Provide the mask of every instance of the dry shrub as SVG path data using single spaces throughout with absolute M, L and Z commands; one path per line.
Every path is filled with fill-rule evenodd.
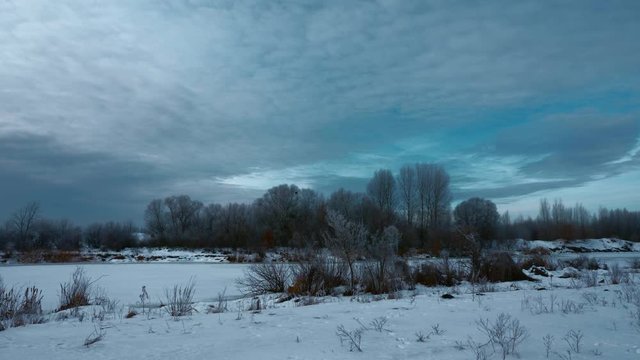
M 528 337 L 529 333 L 525 327 L 520 324 L 519 320 L 516 319 L 505 313 L 500 313 L 493 324 L 487 319 L 481 319 L 476 322 L 478 329 L 487 336 L 488 342 L 494 349 L 498 346 L 501 351 L 502 359 L 504 359 L 510 354 L 517 354 L 517 347 Z
M 288 288 L 287 292 L 292 295 L 322 296 L 330 293 L 335 288 L 347 284 L 347 268 L 343 262 L 335 260 L 331 260 L 324 256 L 318 256 L 310 261 L 298 263 L 293 269 L 293 284 Z
M 573 267 L 580 270 L 598 270 L 601 266 L 595 258 L 590 258 L 585 255 L 581 255 L 577 257 L 566 261 L 566 265 Z
M 414 272 L 407 260 L 403 259 L 396 259 L 394 264 L 395 272 L 401 276 L 407 286 L 409 290 L 415 290 L 416 282 L 414 278 Z
M 432 262 L 423 263 L 416 267 L 412 272 L 409 280 L 415 283 L 430 287 L 442 285 L 443 286 L 454 286 L 460 282 L 464 278 L 465 274 L 459 269 L 457 270 L 450 266 L 449 260 L 445 256 L 440 263 L 430 263 Z
M 237 280 L 236 282 L 238 286 L 245 294 L 252 295 L 260 295 L 270 293 L 280 293 L 285 292 L 290 281 L 291 273 L 290 265 L 285 264 L 267 263 L 253 264 L 244 272 L 244 277 Z
M 414 282 L 425 286 L 432 287 L 440 285 L 444 281 L 444 276 L 435 264 L 429 263 L 423 263 L 418 266 L 413 272 L 412 277 Z
M 237 254 L 239 255 L 227 255 L 227 260 L 231 263 L 242 263 L 247 262 L 247 258 L 246 256 L 242 254 Z
M 629 280 L 629 276 L 628 272 L 624 271 L 620 266 L 618 263 L 614 263 L 614 264 L 610 266 L 608 271 L 609 279 L 611 284 L 619 284 L 622 282 L 628 282 Z
M 388 266 L 384 267 L 378 262 L 367 262 L 360 267 L 360 274 L 361 284 L 366 292 L 373 294 L 385 294 L 394 292 L 400 290 L 402 287 L 402 277 L 395 270 L 395 266 Z
M 166 302 L 165 309 L 171 316 L 175 318 L 181 316 L 190 315 L 193 311 L 193 299 L 195 292 L 195 283 L 192 278 L 184 285 L 175 285 L 170 289 L 165 289 L 165 298 Z
M 526 255 L 530 255 L 547 256 L 551 255 L 551 251 L 549 249 L 539 246 L 531 248 L 525 250 L 524 253 Z
M 350 331 L 346 329 L 343 325 L 338 325 L 336 333 L 340 341 L 341 345 L 348 344 L 351 351 L 363 352 L 361 345 L 362 335 L 365 329 L 359 328 Z
M 520 264 L 520 268 L 524 270 L 529 269 L 533 266 L 542 267 L 548 270 L 557 270 L 557 265 L 551 261 L 548 255 L 535 254 L 531 254 L 524 259 Z
M 23 263 L 39 263 L 43 261 L 43 252 L 40 250 L 34 250 L 30 251 L 27 251 L 23 252 L 18 255 L 18 262 Z
M 102 340 L 106 335 L 106 331 L 99 325 L 94 325 L 94 331 L 87 336 L 83 344 L 84 346 L 88 347 Z
M 62 311 L 67 309 L 74 308 L 81 306 L 89 305 L 91 297 L 91 289 L 92 283 L 90 278 L 86 276 L 83 269 L 79 267 L 77 267 L 72 275 L 71 280 L 68 282 L 60 284 L 60 292 L 59 296 L 60 300 L 60 305 L 57 311 Z
M 6 288 L 0 277 L 0 331 L 4 330 L 11 327 L 15 327 L 44 322 L 41 305 L 42 296 L 42 292 L 35 287 L 25 288 L 24 294 L 20 289 L 12 288 Z
M 42 254 L 44 262 L 57 263 L 67 263 L 72 262 L 79 261 L 83 259 L 79 252 L 75 251 L 49 251 Z
M 527 280 L 533 280 L 522 272 L 521 268 L 516 265 L 510 254 L 502 252 L 500 253 L 495 253 L 483 258 L 479 271 L 478 278 L 486 278 L 487 281 L 494 282 L 516 281 Z

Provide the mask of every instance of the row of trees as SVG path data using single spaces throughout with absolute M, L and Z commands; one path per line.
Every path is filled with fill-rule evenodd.
M 310 189 L 302 189 L 294 185 L 280 185 L 272 188 L 251 204 L 204 204 L 185 195 L 152 200 L 145 211 L 145 227 L 156 245 L 173 245 L 207 247 L 228 247 L 323 246 L 323 235 L 328 230 L 326 217 L 328 210 L 336 211 L 347 220 L 364 225 L 370 233 L 376 234 L 392 224 L 402 228 L 406 239 L 404 246 L 424 246 L 427 241 L 448 230 L 451 224 L 451 194 L 449 188 L 450 177 L 442 166 L 434 164 L 404 165 L 397 176 L 387 169 L 377 170 L 368 183 L 365 193 L 339 189 L 326 197 Z
M 138 245 L 136 234 L 139 230 L 130 222 L 122 223 L 115 222 L 95 223 L 83 228 L 66 219 L 55 220 L 44 217 L 38 204 L 34 202 L 28 204 L 12 214 L 10 218 L 0 228 L 0 249 L 11 252 L 13 250 L 25 251 L 54 249 L 59 250 L 77 250 L 84 245 L 96 248 L 112 249 L 117 250 L 127 247 Z
M 623 209 L 613 209 L 601 208 L 595 213 L 589 212 L 580 202 L 573 207 L 565 205 L 561 199 L 555 199 L 552 204 L 547 198 L 540 201 L 538 216 L 534 218 L 527 218 L 519 217 L 512 222 L 507 211 L 503 214 L 500 220 L 499 238 L 514 238 L 551 240 L 558 239 L 574 239 L 616 237 L 633 241 L 640 241 L 640 212 Z
M 371 238 L 377 237 L 392 225 L 399 233 L 399 249 L 419 248 L 436 254 L 445 247 L 454 252 L 462 248 L 462 239 L 471 234 L 485 247 L 489 242 L 518 238 L 529 239 L 567 239 L 615 236 L 636 241 L 640 240 L 640 212 L 601 209 L 593 215 L 580 204 L 570 207 L 564 205 L 561 200 L 541 200 L 538 217 L 519 217 L 512 221 L 508 212 L 499 215 L 496 205 L 488 199 L 472 198 L 461 202 L 452 211 L 451 204 L 450 177 L 442 166 L 435 164 L 420 163 L 402 166 L 396 175 L 386 168 L 376 171 L 368 182 L 365 193 L 339 189 L 326 196 L 313 190 L 285 184 L 274 187 L 252 203 L 205 204 L 186 195 L 171 196 L 150 201 L 144 213 L 144 229 L 150 240 L 145 245 L 163 246 L 256 248 L 326 246 L 326 234 L 332 228 L 328 225 L 327 214 L 333 211 L 349 222 L 362 225 Z M 119 249 L 139 244 L 135 234 L 138 230 L 132 223 L 101 223 L 89 225 L 84 230 L 66 220 L 56 221 L 42 218 L 37 204 L 33 203 L 14 213 L 4 227 L 0 229 L 0 245 L 25 250 L 41 248 L 76 249 L 82 245 L 112 249 Z

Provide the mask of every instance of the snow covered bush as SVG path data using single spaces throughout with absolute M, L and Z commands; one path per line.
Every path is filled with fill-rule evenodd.
M 106 331 L 98 324 L 99 325 L 94 325 L 94 330 L 86 337 L 84 342 L 83 345 L 87 347 L 88 347 L 102 340 L 106 335 Z
M 492 347 L 495 352 L 497 346 L 501 351 L 502 359 L 505 359 L 508 354 L 517 354 L 517 348 L 528 336 L 528 332 L 526 328 L 520 324 L 519 320 L 516 319 L 505 313 L 500 313 L 493 324 L 489 319 L 481 319 L 476 322 L 478 329 L 487 336 L 488 342 Z
M 622 285 L 619 290 L 616 291 L 619 300 L 622 305 L 629 310 L 630 320 L 631 318 L 631 324 L 636 330 L 640 331 L 640 286 L 631 281 L 627 283 Z
M 578 331 L 571 329 L 573 330 L 568 331 L 566 334 L 563 338 L 563 339 L 568 345 L 571 351 L 575 352 L 576 353 L 580 353 L 580 345 L 584 336 L 582 332 L 579 329 Z
M 352 292 L 356 285 L 356 274 L 355 263 L 363 252 L 368 236 L 367 228 L 362 224 L 349 221 L 339 213 L 334 211 L 327 211 L 327 222 L 331 231 L 326 233 L 324 237 L 325 244 L 333 253 L 344 261 L 349 270 L 349 283 Z
M 192 278 L 184 285 L 175 285 L 169 289 L 165 289 L 165 298 L 166 302 L 165 307 L 166 311 L 174 318 L 187 315 L 191 315 L 194 309 L 193 306 L 193 299 L 195 292 L 195 283 Z
M 236 282 L 238 286 L 245 294 L 252 295 L 260 295 L 270 293 L 284 293 L 290 283 L 291 271 L 290 265 L 286 264 L 265 263 L 251 265 L 248 269 L 244 271 L 244 277 L 237 280 Z
M 551 352 L 552 346 L 553 346 L 554 338 L 552 335 L 548 334 L 547 334 L 542 338 L 545 349 L 545 354 L 547 359 L 548 359 Z
M 71 277 L 70 281 L 60 284 L 59 305 L 58 311 L 61 311 L 82 306 L 89 305 L 91 297 L 91 287 L 92 283 L 90 278 L 85 275 L 84 271 L 81 267 L 77 267 Z
M 548 270 L 556 270 L 558 265 L 551 260 L 549 255 L 542 254 L 536 253 L 528 255 L 520 262 L 520 268 L 524 270 L 528 270 L 533 266 L 542 267 Z
M 344 345 L 345 343 L 349 345 L 351 351 L 355 350 L 359 352 L 363 352 L 361 345 L 362 335 L 365 329 L 361 328 L 358 328 L 354 330 L 350 331 L 345 329 L 344 325 L 339 325 L 336 332 L 341 344 Z
M 226 287 L 223 291 L 218 293 L 217 298 L 217 304 L 215 305 L 209 305 L 208 310 L 207 308 L 207 313 L 222 313 L 227 311 L 228 309 L 228 302 L 225 295 L 227 290 Z
M 5 330 L 11 327 L 15 327 L 44 322 L 41 305 L 42 296 L 42 292 L 35 287 L 26 288 L 23 294 L 21 290 L 14 288 L 6 288 L 0 277 L 0 331 Z
M 628 281 L 629 274 L 622 269 L 618 263 L 614 263 L 609 267 L 608 272 L 609 280 L 611 284 L 619 284 L 624 281 Z
M 583 286 L 586 287 L 596 287 L 598 283 L 598 275 L 597 271 L 593 270 L 587 270 L 582 272 L 580 276 L 580 280 Z
M 396 273 L 394 263 L 400 239 L 400 234 L 398 230 L 395 226 L 388 226 L 381 233 L 374 236 L 369 240 L 365 247 L 366 253 L 368 260 L 362 264 L 361 269 L 362 274 L 361 278 L 366 291 L 374 294 L 389 293 L 400 289 L 402 285 L 401 276 Z

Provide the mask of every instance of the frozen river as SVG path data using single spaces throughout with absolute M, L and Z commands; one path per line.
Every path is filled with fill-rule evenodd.
M 557 253 L 552 255 L 552 257 L 558 260 L 567 260 L 579 257 L 584 255 L 590 258 L 595 258 L 600 262 L 605 264 L 610 265 L 617 263 L 622 267 L 627 267 L 631 261 L 635 260 L 640 259 L 640 252 L 593 252 L 589 253 Z
M 243 276 L 243 271 L 249 265 L 239 264 L 208 264 L 163 263 L 159 264 L 80 264 L 90 278 L 97 280 L 94 285 L 104 289 L 110 298 L 119 300 L 122 305 L 130 305 L 135 304 L 141 291 L 141 287 L 145 285 L 152 302 L 157 302 L 164 297 L 164 289 L 177 284 L 184 284 L 192 277 L 196 284 L 195 300 L 200 301 L 212 299 L 226 289 L 226 295 L 240 295 L 239 291 L 235 285 L 235 280 Z M 58 295 L 61 282 L 67 281 L 78 265 L 74 264 L 30 265 L 0 266 L 0 273 L 5 285 L 23 287 L 34 285 L 44 292 L 43 309 L 54 309 L 58 304 Z

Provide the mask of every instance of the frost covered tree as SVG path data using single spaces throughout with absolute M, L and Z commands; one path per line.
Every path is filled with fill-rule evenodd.
M 366 249 L 367 261 L 364 267 L 366 272 L 367 282 L 375 292 L 383 292 L 392 291 L 391 282 L 392 269 L 397 252 L 401 237 L 400 233 L 396 227 L 392 225 L 387 227 L 380 233 L 372 237 L 366 245 Z
M 347 265 L 349 269 L 350 281 L 350 286 L 352 290 L 355 286 L 356 280 L 355 276 L 354 263 L 362 253 L 366 244 L 368 232 L 364 224 L 352 222 L 348 220 L 338 212 L 331 210 L 327 212 L 327 222 L 330 229 L 324 236 L 325 244 L 334 254 L 342 259 Z

